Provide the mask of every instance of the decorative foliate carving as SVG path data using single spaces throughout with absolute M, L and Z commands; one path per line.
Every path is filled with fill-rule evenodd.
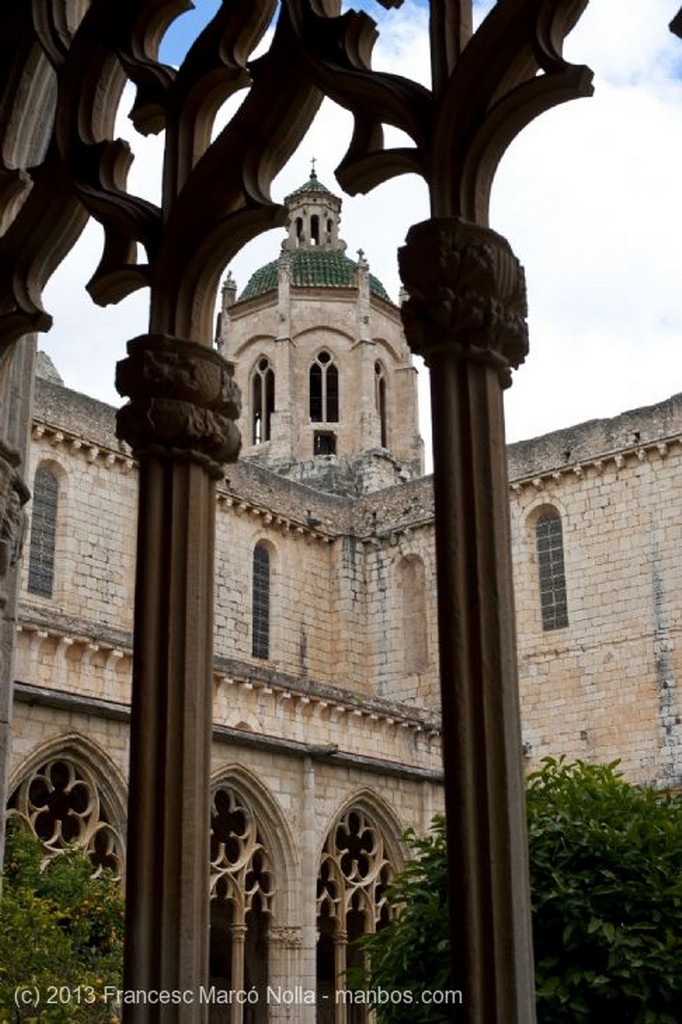
M 137 456 L 147 453 L 165 453 L 182 454 L 205 465 L 220 476 L 222 463 L 236 460 L 239 451 L 240 435 L 234 421 L 239 417 L 241 406 L 240 392 L 233 378 L 233 367 L 216 351 L 196 343 L 163 335 L 145 335 L 128 342 L 128 358 L 117 363 L 116 385 L 119 392 L 132 400 L 117 413 L 117 435 L 127 441 Z
M 246 924 L 246 915 L 251 909 L 270 914 L 273 894 L 269 854 L 259 833 L 255 816 L 247 801 L 231 787 L 223 785 L 214 792 L 212 801 L 210 854 L 211 860 L 211 898 L 229 902 L 233 904 L 232 924 L 237 926 Z
M 270 942 L 275 946 L 279 946 L 288 949 L 298 949 L 302 947 L 302 930 L 300 926 L 271 925 L 269 929 Z
M 9 448 L 0 439 L 0 577 L 4 576 L 8 570 L 16 565 L 20 559 L 26 532 L 26 514 L 23 507 L 30 497 L 30 493 L 17 471 L 20 461 L 19 453 Z
M 408 234 L 406 245 L 399 250 L 399 264 L 402 279 L 409 296 L 401 309 L 407 339 L 413 352 L 423 357 L 428 364 L 437 354 L 448 353 L 454 358 L 477 360 L 496 367 L 505 386 L 510 382 L 510 368 L 517 368 L 528 353 L 527 309 L 524 272 L 506 240 L 492 230 L 454 218 L 440 218 L 415 225 Z
M 10 814 L 18 819 L 42 841 L 48 859 L 63 853 L 71 845 L 75 845 L 90 857 L 96 874 L 108 868 L 118 879 L 124 875 L 124 844 L 122 838 L 110 820 L 102 801 L 95 778 L 86 768 L 67 757 L 55 757 L 38 766 L 16 789 L 10 800 Z

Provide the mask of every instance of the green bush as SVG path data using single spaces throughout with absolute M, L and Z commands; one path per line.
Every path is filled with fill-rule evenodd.
M 93 865 L 81 851 L 70 849 L 55 857 L 43 868 L 44 848 L 36 838 L 16 829 L 9 829 L 0 910 L 0 1024 L 69 1024 L 111 1022 L 117 1020 L 117 1008 L 102 999 L 105 985 L 120 987 L 123 946 L 123 898 L 118 883 L 107 873 L 92 878 Z M 17 990 L 30 993 L 30 1001 L 24 1004 L 16 996 Z
M 626 1024 L 678 1024 L 682 1019 L 682 797 L 628 784 L 616 771 L 616 764 L 598 766 L 546 759 L 541 770 L 528 777 L 527 796 L 538 1024 L 580 1024 L 608 1018 Z M 416 855 L 393 885 L 389 898 L 402 911 L 388 927 L 366 941 L 368 974 L 354 983 L 375 989 L 414 990 L 445 988 L 447 972 L 446 858 L 444 820 L 438 817 L 429 837 L 406 837 Z M 451 1018 L 431 1006 L 422 1018 L 417 1008 L 398 1005 L 380 1008 L 376 1017 L 381 1024 L 438 1024 Z

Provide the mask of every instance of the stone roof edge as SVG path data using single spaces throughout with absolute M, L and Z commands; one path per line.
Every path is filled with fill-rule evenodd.
M 667 436 L 640 443 L 636 443 L 585 456 L 574 461 L 568 461 L 534 472 L 510 476 L 509 483 L 511 489 L 517 492 L 528 486 L 538 487 L 537 483 L 572 475 L 581 476 L 589 469 L 593 469 L 600 475 L 608 463 L 614 463 L 618 469 L 624 468 L 630 460 L 640 463 L 649 457 L 657 454 L 664 459 L 675 444 L 682 444 L 682 431 Z
M 440 733 L 436 713 L 423 709 L 406 710 L 403 704 L 374 697 L 365 697 L 312 679 L 302 680 L 279 671 L 245 664 L 234 659 L 215 656 L 213 668 L 213 683 L 241 686 L 249 690 L 258 689 L 305 703 L 316 703 L 332 706 L 342 713 L 363 716 L 412 729 L 416 732 Z M 23 604 L 19 610 L 16 632 L 64 642 L 70 646 L 81 645 L 86 649 L 107 651 L 114 657 L 132 658 L 132 634 L 123 634 L 117 630 L 93 630 L 81 623 L 60 622 L 53 616 L 49 622 L 42 615 L 32 616 L 33 609 Z

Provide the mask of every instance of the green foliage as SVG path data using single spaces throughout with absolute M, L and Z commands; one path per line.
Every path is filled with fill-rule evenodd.
M 443 816 L 435 816 L 432 825 L 432 833 L 419 838 L 412 829 L 404 836 L 415 855 L 405 866 L 387 892 L 388 902 L 399 911 L 390 924 L 364 941 L 365 954 L 372 967 L 367 977 L 360 971 L 351 974 L 348 981 L 354 987 L 397 994 L 396 1001 L 377 1008 L 377 1019 L 383 1024 L 444 1024 L 451 1019 L 443 1008 L 422 1002 L 422 993 L 445 990 L 448 970 L 448 944 L 446 902 L 446 867 L 445 822 Z
M 11 828 L 8 837 L 0 912 L 0 1024 L 69 1024 L 109 1022 L 116 1020 L 116 1008 L 102 1002 L 103 987 L 108 984 L 120 987 L 123 943 L 123 899 L 119 886 L 109 874 L 92 878 L 92 865 L 85 855 L 76 849 L 69 849 L 43 866 L 44 849 L 38 839 Z M 18 989 L 31 993 L 25 1004 L 15 998 Z
M 576 1024 L 603 1018 L 638 1024 L 676 1024 L 682 1015 L 682 799 L 626 783 L 616 771 L 616 764 L 598 766 L 547 760 L 541 770 L 530 777 L 527 792 L 534 922 L 538 1016 L 540 1024 Z
M 628 1024 L 677 1024 L 682 1020 L 682 798 L 627 784 L 618 773 L 615 764 L 598 766 L 546 759 L 541 769 L 529 777 L 527 791 L 538 1023 L 545 1024 L 576 1024 L 613 1019 Z M 432 833 L 424 838 L 406 837 L 415 855 L 388 894 L 393 905 L 403 910 L 395 921 L 365 942 L 370 966 L 367 975 L 354 983 L 373 989 L 422 991 L 444 988 L 447 971 L 446 863 L 444 821 L 436 818 Z M 440 1024 L 451 1018 L 436 1008 L 398 1005 L 380 1007 L 376 1017 L 381 1024 Z

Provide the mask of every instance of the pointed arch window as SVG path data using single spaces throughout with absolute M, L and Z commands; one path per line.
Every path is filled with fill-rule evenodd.
M 55 555 L 58 501 L 58 481 L 56 475 L 46 467 L 38 466 L 34 479 L 28 573 L 28 590 L 32 593 L 46 597 L 52 597 L 54 582 Z
M 8 803 L 10 816 L 18 818 L 24 828 L 36 835 L 42 842 L 48 858 L 56 857 L 74 845 L 83 851 L 92 862 L 95 875 L 108 868 L 119 880 L 124 875 L 124 846 L 122 838 L 112 821 L 113 816 L 106 807 L 94 776 L 86 767 L 69 756 L 63 755 L 50 758 L 30 772 L 14 791 Z
M 258 658 L 269 659 L 270 635 L 270 552 L 264 544 L 259 544 L 254 548 L 253 559 L 252 588 L 252 655 Z
M 247 800 L 231 786 L 222 785 L 214 792 L 212 801 L 210 850 L 211 866 L 211 909 L 210 968 L 211 982 L 216 988 L 231 991 L 254 989 L 265 993 L 269 978 L 269 927 L 272 910 L 273 890 L 269 852 L 261 834 L 254 814 Z M 252 1007 L 244 1007 L 244 1024 L 264 1020 L 258 1013 L 252 1017 Z
M 271 421 L 275 406 L 275 374 L 270 362 L 266 357 L 261 357 L 257 363 L 252 378 L 252 444 L 258 445 L 271 439 Z
M 329 352 L 323 349 L 318 355 L 310 370 L 309 381 L 309 404 L 310 418 L 312 422 L 338 422 L 339 416 L 339 385 L 338 370 Z
M 387 384 L 385 371 L 380 361 L 375 362 L 375 402 L 380 422 L 380 439 L 381 447 L 387 448 L 387 407 L 386 398 Z
M 548 507 L 542 510 L 536 520 L 535 529 L 542 625 L 544 631 L 568 627 L 568 615 L 562 522 L 559 514 L 556 509 Z
M 347 986 L 347 970 L 362 965 L 363 951 L 357 940 L 363 935 L 377 931 L 389 922 L 389 908 L 384 894 L 393 874 L 384 839 L 380 831 L 363 809 L 354 806 L 341 816 L 328 835 L 322 852 L 317 883 L 318 931 L 317 987 L 319 1004 L 335 1007 L 335 1011 L 323 1019 L 331 1024 L 346 1022 L 345 1008 L 334 999 L 335 992 Z M 352 1024 L 365 1024 L 367 1018 L 364 1008 L 356 1006 Z

